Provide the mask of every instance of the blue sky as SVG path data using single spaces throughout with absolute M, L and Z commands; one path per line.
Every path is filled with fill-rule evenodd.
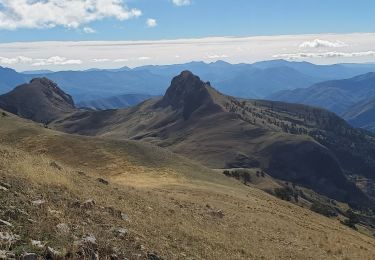
M 292 60 L 303 60 L 323 64 L 346 62 L 375 62 L 375 0 L 234 0 L 230 1 L 226 0 L 0 0 L 0 65 L 14 68 L 18 70 L 33 69 L 82 69 L 94 67 L 103 68 L 111 68 L 123 66 L 137 66 L 147 64 L 160 64 L 181 63 L 196 60 L 211 62 L 219 59 L 234 63 L 243 62 L 252 62 L 280 58 Z
M 113 17 L 107 17 L 100 20 L 83 23 L 76 28 L 69 27 L 63 25 L 48 29 L 19 28 L 10 30 L 4 28 L 0 29 L 0 42 L 29 41 L 62 40 L 153 40 L 163 39 L 194 38 L 212 36 L 245 36 L 291 34 L 342 33 L 359 32 L 375 32 L 375 1 L 369 0 L 316 0 L 312 1 L 300 0 L 192 0 L 190 5 L 180 6 L 173 5 L 172 0 L 129 0 L 122 2 L 129 8 L 136 8 L 143 12 L 141 16 L 126 20 L 120 20 Z M 150 18 L 157 20 L 157 26 L 148 29 L 145 21 Z M 94 29 L 97 33 L 83 33 L 84 26 Z M 0 3 L 8 1 L 0 0 Z

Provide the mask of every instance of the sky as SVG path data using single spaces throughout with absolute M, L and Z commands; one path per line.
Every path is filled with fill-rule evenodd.
M 20 70 L 35 70 L 44 69 L 61 70 L 72 69 L 132 67 L 148 64 L 160 64 L 181 63 L 196 60 L 208 62 L 223 60 L 234 63 L 274 59 L 304 60 L 321 64 L 328 64 L 346 62 L 375 62 L 375 1 L 371 0 L 234 0 L 230 1 L 226 0 L 0 0 L 0 66 L 11 67 Z

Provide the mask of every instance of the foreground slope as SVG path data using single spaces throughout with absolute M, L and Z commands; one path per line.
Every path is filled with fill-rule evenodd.
M 323 110 L 305 106 L 276 102 L 249 100 L 238 100 L 220 93 L 187 70 L 172 80 L 171 85 L 163 98 L 150 100 L 128 110 L 112 110 L 95 112 L 89 111 L 81 111 L 65 118 L 54 122 L 51 126 L 66 132 L 109 137 L 118 140 L 132 139 L 146 141 L 164 147 L 198 161 L 211 168 L 262 168 L 274 177 L 303 185 L 329 197 L 357 205 L 373 206 L 363 193 L 348 180 L 345 174 L 367 174 L 368 178 L 373 178 L 374 160 L 367 160 L 368 156 L 375 146 L 370 139 L 348 126 L 344 121 L 333 114 Z M 351 146 L 355 141 L 356 149 Z
M 107 139 L 69 135 L 49 130 L 30 122 L 2 113 L 0 120 L 0 186 L 0 219 L 10 224 L 0 224 L 0 233 L 13 235 L 12 243 L 4 243 L 4 235 L 0 241 L 0 249 L 18 254 L 34 252 L 42 255 L 55 254 L 72 258 L 89 257 L 94 254 L 102 260 L 107 256 L 134 259 L 157 259 L 161 257 L 168 259 L 371 259 L 375 254 L 375 240 L 345 227 L 336 220 L 326 218 L 307 210 L 277 199 L 261 191 L 232 181 L 180 156 L 175 155 L 161 148 L 132 141 L 112 141 Z

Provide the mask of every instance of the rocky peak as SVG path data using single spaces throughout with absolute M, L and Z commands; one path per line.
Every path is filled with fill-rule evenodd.
M 39 89 L 45 94 L 47 98 L 53 98 L 57 101 L 61 102 L 66 103 L 67 106 L 71 106 L 71 108 L 74 108 L 74 102 L 71 96 L 67 94 L 62 90 L 59 87 L 56 83 L 52 81 L 47 78 L 43 77 L 44 78 L 36 78 L 32 79 L 28 85 L 24 85 L 20 87 L 29 87 Z
M 20 85 L 10 92 L 0 96 L 0 108 L 25 118 L 33 120 L 37 122 L 47 123 L 75 110 L 74 102 L 71 96 L 67 94 L 58 87 L 56 83 L 46 78 L 35 78 L 27 84 Z
M 170 86 L 166 92 L 163 98 L 158 105 L 164 107 L 170 106 L 174 109 L 182 109 L 184 118 L 188 119 L 193 112 L 200 108 L 206 108 L 214 105 L 214 101 L 209 90 L 211 88 L 209 83 L 203 82 L 200 78 L 189 71 L 183 71 L 180 75 L 176 76 L 172 81 Z

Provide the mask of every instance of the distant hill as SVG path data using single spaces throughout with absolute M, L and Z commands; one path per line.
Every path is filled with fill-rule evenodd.
M 27 84 L 20 85 L 10 92 L 0 96 L 0 108 L 8 111 L 27 119 L 42 123 L 47 123 L 72 112 L 75 110 L 74 102 L 70 95 L 65 93 L 53 82 L 45 78 L 35 78 Z
M 366 100 L 370 97 L 375 97 L 375 73 L 368 73 L 348 79 L 327 81 L 316 84 L 304 89 L 299 89 L 282 91 L 269 96 L 269 99 L 296 103 L 312 105 L 324 108 L 339 114 L 343 114 L 355 104 L 361 101 Z
M 150 98 L 154 97 L 154 96 L 142 94 L 124 94 L 126 95 L 121 95 L 107 98 L 92 100 L 82 101 L 77 104 L 77 107 L 84 108 L 88 108 L 96 110 L 114 109 L 125 108 L 129 107 L 134 106 Z
M 367 201 L 366 196 L 348 179 L 348 175 L 359 175 L 374 180 L 375 160 L 367 157 L 375 151 L 375 142 L 373 137 L 352 128 L 343 120 L 332 113 L 324 110 L 306 106 L 277 102 L 237 99 L 218 93 L 208 82 L 204 82 L 190 72 L 186 71 L 174 78 L 164 97 L 150 100 L 130 109 L 99 111 L 80 111 L 72 115 L 53 122 L 50 126 L 63 131 L 85 135 L 103 136 L 118 140 L 131 139 L 153 143 L 198 161 L 211 168 L 262 168 L 273 177 L 305 186 L 329 197 L 348 202 L 354 205 L 366 205 Z
M 24 75 L 19 73 L 12 69 L 0 67 L 0 94 L 5 93 L 11 90 L 15 87 L 23 83 L 24 83 L 28 82 Z
M 304 74 L 315 78 L 320 79 L 320 81 L 328 80 L 343 79 L 350 78 L 362 74 L 370 72 L 375 72 L 375 64 L 344 64 L 322 65 L 318 65 L 303 61 L 301 62 L 292 62 L 284 60 L 273 60 L 269 61 L 265 61 L 254 63 L 253 66 L 259 68 L 265 69 L 268 68 L 286 66 L 290 68 L 294 69 Z
M 344 114 L 343 112 L 343 118 L 347 120 L 350 124 L 356 127 L 362 128 L 370 131 L 375 132 L 375 97 L 371 97 L 371 98 L 361 101 L 354 105 L 349 108 L 348 109 Z
M 223 93 L 237 97 L 248 98 L 263 98 L 272 93 L 282 90 L 308 87 L 319 80 L 304 74 L 294 69 L 287 66 L 283 66 L 281 67 L 273 67 L 262 69 L 249 68 L 248 70 L 243 70 L 230 78 L 220 81 L 212 81 L 212 83 Z

